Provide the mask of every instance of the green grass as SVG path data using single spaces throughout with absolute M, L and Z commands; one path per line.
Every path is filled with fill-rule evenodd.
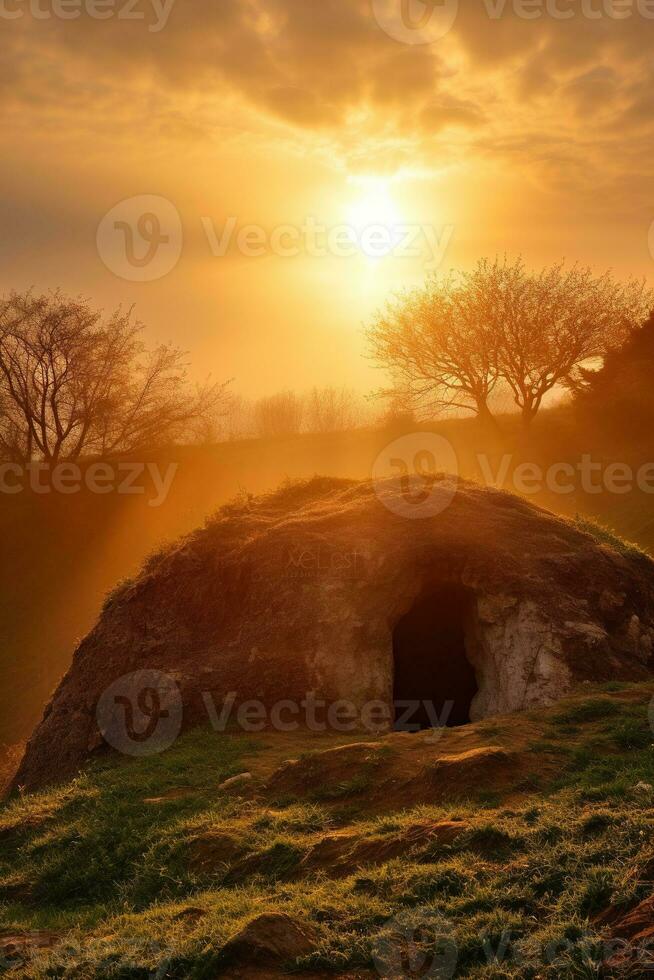
M 84 980 L 135 980 L 158 975 L 169 980 L 212 980 L 222 968 L 222 947 L 244 925 L 263 911 L 277 910 L 311 923 L 319 935 L 314 953 L 286 966 L 297 972 L 372 972 L 392 931 L 411 927 L 429 958 L 443 951 L 444 935 L 432 923 L 446 923 L 446 941 L 456 949 L 456 977 L 569 979 L 598 975 L 603 934 L 594 917 L 612 902 L 626 909 L 649 894 L 640 870 L 653 856 L 654 813 L 650 796 L 634 789 L 639 782 L 654 783 L 654 754 L 647 716 L 648 691 L 635 699 L 591 692 L 584 698 L 565 702 L 528 724 L 542 728 L 534 768 L 555 746 L 555 780 L 523 780 L 517 797 L 450 802 L 403 809 L 389 801 L 387 812 L 371 812 L 365 798 L 376 773 L 347 781 L 357 794 L 356 809 L 347 810 L 340 785 L 317 801 L 309 785 L 306 800 L 257 802 L 227 797 L 216 790 L 222 780 L 243 769 L 245 755 L 263 760 L 265 745 L 204 731 L 188 734 L 166 753 L 153 759 L 97 763 L 67 787 L 11 801 L 0 808 L 0 928 L 14 930 L 54 929 L 63 939 L 52 951 L 43 951 L 18 975 L 26 980 L 53 978 Z M 448 844 L 424 840 L 402 857 L 351 868 L 348 877 L 330 878 L 328 867 L 303 870 L 303 861 L 318 842 L 342 829 L 376 845 L 427 822 L 460 821 L 462 834 Z M 192 859 L 197 845 L 217 838 L 234 842 L 237 858 L 205 864 Z M 143 802 L 182 788 L 187 794 L 156 803 Z M 562 732 L 561 716 L 575 721 L 575 733 Z M 503 737 L 512 738 L 510 722 Z

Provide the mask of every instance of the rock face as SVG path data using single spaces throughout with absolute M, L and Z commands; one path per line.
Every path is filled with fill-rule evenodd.
M 553 702 L 582 680 L 634 679 L 650 677 L 654 634 L 654 563 L 644 556 L 612 549 L 569 523 L 508 494 L 460 482 L 454 496 L 443 480 L 444 510 L 432 517 L 413 521 L 402 515 L 403 486 L 352 482 L 318 478 L 255 500 L 249 498 L 225 507 L 203 528 L 147 562 L 140 576 L 111 595 L 94 630 L 84 639 L 29 744 L 15 783 L 29 789 L 69 777 L 106 742 L 133 755 L 148 754 L 157 729 L 167 744 L 181 727 L 246 719 L 251 731 L 266 725 L 287 730 L 299 724 L 387 729 L 397 715 L 397 693 L 435 702 L 441 724 L 448 718 L 443 704 L 456 702 L 459 718 L 480 718 Z M 314 699 L 330 707 L 325 720 L 309 703 Z

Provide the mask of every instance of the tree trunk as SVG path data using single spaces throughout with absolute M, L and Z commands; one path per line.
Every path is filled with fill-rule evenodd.
M 491 411 L 486 401 L 480 399 L 477 403 L 478 418 L 486 429 L 494 434 L 501 434 L 501 428 L 497 420 Z

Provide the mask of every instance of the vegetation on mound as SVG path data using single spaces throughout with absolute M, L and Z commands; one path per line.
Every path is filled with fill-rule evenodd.
M 472 726 L 493 748 L 522 745 L 525 758 L 533 760 L 533 774 L 491 800 L 471 787 L 468 795 L 441 804 L 406 808 L 400 798 L 388 801 L 385 813 L 371 807 L 363 786 L 352 801 L 338 792 L 318 800 L 315 786 L 307 786 L 307 800 L 267 800 L 264 787 L 253 800 L 218 791 L 219 783 L 247 768 L 262 771 L 281 762 L 274 734 L 252 739 L 200 731 L 189 733 L 164 755 L 144 760 L 106 760 L 93 766 L 72 783 L 46 793 L 13 799 L 0 810 L 0 924 L 4 935 L 47 933 L 55 939 L 28 955 L 13 948 L 4 961 L 5 972 L 34 980 L 46 978 L 210 978 L 223 965 L 225 945 L 263 912 L 281 913 L 304 925 L 316 939 L 313 951 L 282 965 L 300 974 L 324 971 L 374 976 L 399 931 L 423 946 L 425 956 L 443 955 L 444 944 L 456 961 L 455 977 L 529 977 L 574 978 L 598 976 L 607 936 L 605 909 L 625 910 L 651 895 L 654 759 L 649 712 L 652 685 L 593 688 L 550 709 Z M 345 848 L 358 857 L 344 875 L 329 866 L 329 854 L 343 855 Z M 396 743 L 411 746 L 410 736 L 396 736 L 385 742 L 384 765 L 392 766 Z M 556 760 L 553 780 L 542 777 L 544 756 Z M 306 751 L 309 736 L 297 735 L 299 753 Z
M 625 539 L 601 523 L 590 518 L 577 515 L 573 523 L 577 529 L 592 536 L 598 543 L 607 545 L 625 557 L 641 559 L 650 558 L 647 552 L 634 543 Z

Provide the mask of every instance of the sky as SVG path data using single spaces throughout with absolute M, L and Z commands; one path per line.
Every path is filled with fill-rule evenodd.
M 362 326 L 392 292 L 488 255 L 522 255 L 529 266 L 565 259 L 654 281 L 654 139 L 654 0 L 300 0 L 0 0 L 2 113 L 0 287 L 63 290 L 106 310 L 134 306 L 150 344 L 170 343 L 188 350 L 196 377 L 230 378 L 246 397 L 333 383 L 368 390 L 381 380 L 366 358 Z

